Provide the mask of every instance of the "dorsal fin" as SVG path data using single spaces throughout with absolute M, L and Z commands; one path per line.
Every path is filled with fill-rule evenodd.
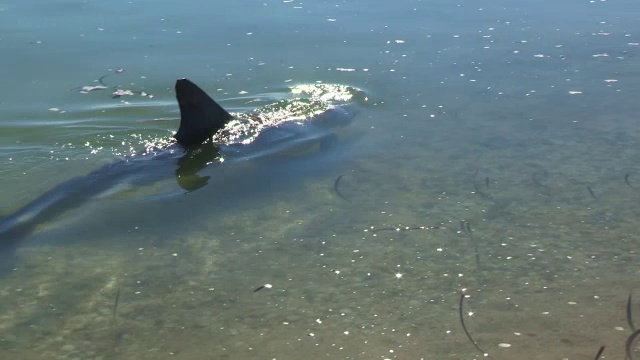
M 186 147 L 198 146 L 213 136 L 216 132 L 224 127 L 227 122 L 234 118 L 224 109 L 196 85 L 187 79 L 178 79 L 175 86 L 176 96 L 179 106 L 181 115 L 180 126 L 174 137 L 181 146 Z

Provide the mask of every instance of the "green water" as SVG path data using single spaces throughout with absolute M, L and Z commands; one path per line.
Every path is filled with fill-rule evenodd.
M 322 82 L 362 88 L 369 97 L 333 148 L 204 170 L 210 185 L 184 196 L 173 179 L 99 198 L 38 227 L 15 252 L 15 270 L 0 277 L 0 359 L 484 359 L 464 333 L 458 316 L 460 293 L 465 291 L 464 322 L 479 347 L 494 359 L 593 359 L 602 344 L 606 358 L 623 358 L 629 329 L 625 307 L 629 292 L 637 289 L 640 198 L 638 103 L 639 4 L 631 1 L 487 1 L 463 2 L 406 0 L 394 2 L 332 1 L 159 2 L 155 1 L 106 2 L 100 1 L 0 2 L 0 66 L 4 69 L 0 98 L 0 214 L 8 214 L 60 183 L 122 158 L 134 157 L 144 143 L 169 140 L 179 115 L 172 88 L 176 78 L 189 77 L 232 111 L 249 111 L 270 95 L 296 84 Z M 112 98 L 117 89 L 134 91 L 134 95 Z M 81 93 L 81 87 L 102 85 L 108 88 Z

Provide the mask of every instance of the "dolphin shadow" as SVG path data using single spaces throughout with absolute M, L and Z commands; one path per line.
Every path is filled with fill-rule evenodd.
M 208 184 L 210 176 L 200 176 L 199 172 L 220 157 L 220 147 L 211 142 L 207 142 L 194 149 L 189 149 L 177 162 L 177 167 L 175 171 L 175 177 L 178 185 L 187 192 L 191 192 L 200 189 Z

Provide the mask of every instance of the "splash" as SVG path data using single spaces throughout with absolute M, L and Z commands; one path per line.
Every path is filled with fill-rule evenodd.
M 296 97 L 289 99 L 285 99 L 260 107 L 249 113 L 233 113 L 235 119 L 227 124 L 225 128 L 214 137 L 214 141 L 223 144 L 231 144 L 235 143 L 248 144 L 254 141 L 263 129 L 267 127 L 274 127 L 286 122 L 296 121 L 300 122 L 308 120 L 337 106 L 348 104 L 353 101 L 359 95 L 364 93 L 356 87 L 334 84 L 316 83 L 318 84 L 301 84 L 290 87 L 290 93 Z
M 261 106 L 252 111 L 244 113 L 232 113 L 235 119 L 231 121 L 219 132 L 214 136 L 213 141 L 219 144 L 248 144 L 254 141 L 263 130 L 268 127 L 276 127 L 286 122 L 301 122 L 306 121 L 335 107 L 355 102 L 368 101 L 363 91 L 355 87 L 337 84 L 316 83 L 292 85 L 283 96 L 277 96 L 280 100 Z M 138 133 L 128 134 L 123 138 L 116 135 L 101 135 L 93 141 L 84 143 L 92 155 L 105 151 L 109 152 L 116 156 L 128 158 L 128 157 L 152 155 L 175 144 L 173 137 L 163 134 L 148 134 L 145 130 L 145 134 Z

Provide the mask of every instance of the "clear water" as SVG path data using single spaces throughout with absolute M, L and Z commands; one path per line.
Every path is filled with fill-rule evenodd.
M 234 110 L 249 110 L 253 101 L 297 83 L 337 83 L 362 88 L 370 97 L 334 148 L 202 171 L 212 179 L 207 187 L 184 196 L 173 180 L 127 189 L 86 204 L 38 227 L 11 257 L 13 270 L 0 277 L 0 359 L 476 359 L 484 357 L 465 335 L 458 316 L 460 293 L 468 294 L 463 311 L 465 324 L 479 347 L 494 359 L 592 359 L 603 344 L 606 358 L 622 358 L 629 334 L 625 306 L 629 292 L 637 287 L 640 198 L 638 103 L 640 67 L 638 63 L 640 4 L 634 1 L 512 1 L 249 1 L 135 1 L 56 1 L 0 2 L 0 65 L 3 69 L 0 98 L 0 214 L 7 215 L 62 182 L 139 152 L 145 142 L 164 142 L 177 127 L 178 110 L 172 90 L 175 79 L 186 76 L 203 87 L 224 106 Z M 99 78 L 108 88 L 81 94 L 81 86 L 100 86 Z M 133 90 L 135 95 L 111 98 L 115 89 Z

